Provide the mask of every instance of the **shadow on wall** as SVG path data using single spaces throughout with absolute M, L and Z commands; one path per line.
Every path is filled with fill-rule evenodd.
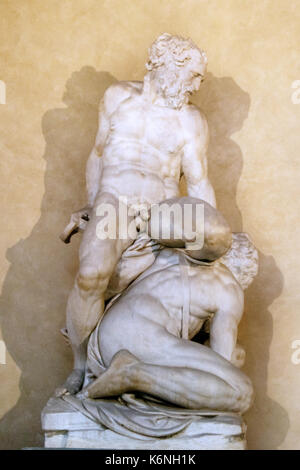
M 48 111 L 43 118 L 42 127 L 46 145 L 44 157 L 47 163 L 45 178 L 45 191 L 41 208 L 41 217 L 28 238 L 19 242 L 7 251 L 7 257 L 11 264 L 4 283 L 1 300 L 1 329 L 8 351 L 21 370 L 20 390 L 21 396 L 15 407 L 6 414 L 0 423 L 0 446 L 4 449 L 43 445 L 39 414 L 56 387 L 62 383 L 72 366 L 71 351 L 65 344 L 59 332 L 65 323 L 65 308 L 68 294 L 72 286 L 77 267 L 78 237 L 67 247 L 57 238 L 68 220 L 71 212 L 85 205 L 84 177 L 86 160 L 94 143 L 98 121 L 98 104 L 106 88 L 116 80 L 107 72 L 97 72 L 93 67 L 84 67 L 78 72 L 74 72 L 68 81 L 63 99 L 67 107 Z M 256 404 L 248 416 L 249 428 L 249 447 L 258 447 L 260 442 L 266 442 L 270 448 L 275 448 L 283 441 L 289 425 L 287 414 L 279 405 L 266 396 L 268 353 L 272 335 L 272 318 L 267 308 L 280 293 L 282 288 L 282 276 L 271 257 L 261 256 L 260 274 L 247 295 L 245 326 L 247 333 L 243 341 L 248 353 L 247 371 L 254 381 L 257 397 Z M 208 119 L 211 137 L 209 152 L 209 174 L 217 195 L 218 205 L 234 231 L 242 230 L 242 218 L 236 203 L 236 189 L 242 169 L 242 154 L 240 148 L 229 136 L 241 128 L 248 114 L 250 103 L 249 96 L 230 78 L 216 78 L 209 73 L 201 91 L 194 101 L 202 108 Z M 265 410 L 270 419 L 267 426 L 263 425 Z M 261 432 L 261 439 L 256 433 Z
M 259 251 L 259 272 L 253 283 L 245 293 L 245 312 L 240 328 L 240 341 L 246 350 L 246 358 L 245 371 L 253 382 L 255 393 L 255 403 L 245 417 L 248 425 L 247 438 L 249 449 L 276 449 L 283 441 L 289 428 L 289 420 L 287 412 L 277 403 L 267 396 L 267 389 L 269 350 L 273 334 L 273 323 L 271 313 L 267 310 L 281 293 L 283 288 L 283 277 L 272 256 L 266 256 Z M 217 78 L 208 73 L 206 79 L 202 86 L 195 102 L 203 111 L 207 118 L 210 132 L 209 159 L 209 177 L 216 192 L 218 208 L 225 216 L 233 231 L 243 231 L 242 217 L 236 202 L 237 187 L 242 170 L 243 160 L 241 149 L 229 136 L 241 129 L 249 111 L 250 105 L 250 99 L 249 94 L 242 90 L 230 77 Z
M 250 99 L 249 94 L 244 91 L 229 77 L 218 78 L 208 73 L 197 97 L 194 101 L 203 111 L 208 121 L 210 140 L 208 152 L 209 177 L 216 193 L 218 209 L 221 211 L 230 225 L 233 231 L 242 231 L 242 217 L 236 202 L 236 195 L 238 182 L 242 172 L 243 160 L 241 149 L 230 137 L 233 134 L 241 129 L 246 118 L 247 118 L 250 106 Z
M 248 427 L 247 438 L 249 449 L 266 450 L 277 449 L 284 439 L 289 427 L 289 418 L 287 412 L 276 402 L 267 396 L 269 352 L 273 334 L 273 323 L 272 316 L 268 309 L 283 290 L 284 279 L 272 256 L 267 256 L 259 251 L 259 272 L 253 283 L 246 292 L 244 317 L 240 329 L 241 344 L 245 347 L 247 355 L 245 370 L 246 374 L 252 379 L 255 391 L 255 400 L 254 404 L 245 417 Z
M 255 403 L 245 417 L 248 425 L 247 438 L 249 449 L 276 449 L 283 441 L 289 428 L 289 420 L 287 412 L 277 403 L 267 396 L 267 389 L 269 350 L 273 334 L 273 326 L 272 317 L 268 309 L 276 298 L 281 294 L 283 286 L 283 277 L 272 256 L 266 256 L 259 251 L 259 273 L 245 295 L 245 312 L 240 328 L 240 341 L 246 350 L 246 360 L 245 371 L 253 381 L 255 392 Z M 230 77 L 217 78 L 208 73 L 206 79 L 202 86 L 195 102 L 203 111 L 207 118 L 210 132 L 209 159 L 209 177 L 216 192 L 218 208 L 225 216 L 233 231 L 243 231 L 242 217 L 236 202 L 237 187 L 242 170 L 243 160 L 241 149 L 231 138 L 233 134 L 241 129 L 249 111 L 250 105 L 250 99 L 249 94 L 242 90 Z
M 41 206 L 41 217 L 26 240 L 21 240 L 7 251 L 7 258 L 11 264 L 3 286 L 1 301 L 1 327 L 4 341 L 11 356 L 21 370 L 20 389 L 21 396 L 15 407 L 4 416 L 0 423 L 0 448 L 20 448 L 26 446 L 43 446 L 40 421 L 40 413 L 46 402 L 57 386 L 64 381 L 72 366 L 72 356 L 59 331 L 65 324 L 65 309 L 67 297 L 73 283 L 77 266 L 77 256 L 79 237 L 74 237 L 71 245 L 64 245 L 59 239 L 59 234 L 67 223 L 71 212 L 85 205 L 85 163 L 94 143 L 98 124 L 98 104 L 105 91 L 116 80 L 109 73 L 96 71 L 93 67 L 84 67 L 78 72 L 74 72 L 67 82 L 63 100 L 66 106 L 46 112 L 42 121 L 42 129 L 46 144 L 44 157 L 46 161 L 45 182 L 45 191 Z

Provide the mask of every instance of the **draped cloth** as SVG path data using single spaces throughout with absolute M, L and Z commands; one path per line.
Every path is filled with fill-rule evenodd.
M 238 415 L 234 413 L 209 410 L 191 410 L 173 406 L 166 404 L 146 395 L 140 396 L 133 394 L 124 394 L 120 397 L 115 399 L 102 398 L 104 399 L 80 399 L 75 396 L 69 395 L 62 396 L 64 400 L 75 409 L 96 423 L 101 425 L 119 434 L 141 440 L 145 440 L 171 437 L 183 432 L 187 429 L 192 422 L 206 422 L 212 420 L 231 421 L 232 417 L 236 418 Z M 189 437 L 196 437 L 200 431 L 196 428 L 189 428 Z

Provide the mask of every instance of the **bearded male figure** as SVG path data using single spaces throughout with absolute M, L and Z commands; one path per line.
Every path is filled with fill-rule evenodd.
M 143 82 L 120 82 L 108 88 L 100 104 L 99 127 L 94 148 L 88 160 L 86 173 L 88 200 L 88 206 L 72 215 L 72 220 L 80 225 L 81 218 L 89 219 L 84 232 L 79 254 L 80 266 L 67 306 L 67 329 L 74 355 L 74 369 L 64 385 L 57 392 L 58 396 L 68 392 L 73 394 L 79 391 L 83 381 L 88 337 L 103 315 L 105 294 L 111 276 L 123 252 L 133 241 L 134 237 L 123 239 L 98 239 L 96 232 L 97 225 L 101 219 L 97 214 L 97 208 L 109 203 L 118 210 L 120 197 L 125 197 L 129 204 L 154 204 L 167 199 L 179 196 L 179 181 L 182 174 L 186 177 L 188 195 L 203 200 L 216 207 L 214 191 L 207 177 L 207 167 L 206 154 L 208 142 L 208 131 L 206 119 L 197 107 L 189 103 L 189 95 L 198 90 L 206 70 L 207 60 L 205 53 L 196 47 L 191 41 L 165 33 L 155 41 L 149 51 L 148 71 Z M 140 230 L 136 221 L 136 237 Z

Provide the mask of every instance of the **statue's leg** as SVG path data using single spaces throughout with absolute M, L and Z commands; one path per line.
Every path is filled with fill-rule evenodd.
M 92 398 L 118 395 L 131 391 L 138 391 L 156 396 L 179 406 L 196 409 L 205 408 L 243 412 L 250 407 L 252 396 L 252 384 L 246 375 L 221 356 L 209 348 L 192 341 L 181 339 L 169 333 L 163 326 L 140 315 L 135 315 L 127 310 L 124 303 L 120 302 L 119 308 L 116 304 L 104 319 L 102 330 L 100 326 L 101 354 L 109 368 L 86 389 Z M 160 305 L 156 302 L 152 304 L 148 299 L 149 307 L 158 310 Z M 120 334 L 121 330 L 126 331 L 125 335 Z M 162 306 L 161 318 L 164 314 Z M 107 338 L 110 329 L 111 336 Z
M 114 238 L 100 239 L 97 235 L 97 224 L 104 218 L 97 216 L 96 211 L 97 207 L 101 204 L 109 204 L 116 209 L 116 216 L 118 216 L 118 200 L 113 196 L 105 193 L 97 197 L 93 212 L 85 230 L 81 244 L 79 255 L 80 267 L 67 303 L 67 329 L 74 356 L 74 367 L 72 372 L 63 386 L 58 389 L 55 394 L 59 396 L 67 392 L 74 394 L 80 390 L 83 382 L 86 359 L 86 353 L 88 337 L 102 317 L 104 308 L 104 294 L 113 271 L 124 250 L 131 242 L 130 240 L 121 240 Z
M 155 365 L 140 361 L 126 350 L 121 350 L 114 357 L 109 368 L 84 390 L 83 397 L 97 398 L 121 395 L 123 393 L 136 391 L 146 393 L 162 399 L 173 404 L 190 409 L 209 409 L 223 411 L 244 412 L 252 405 L 252 386 L 241 376 L 239 381 L 235 380 L 236 384 L 234 388 L 229 382 L 211 373 L 198 369 L 183 367 L 174 367 Z

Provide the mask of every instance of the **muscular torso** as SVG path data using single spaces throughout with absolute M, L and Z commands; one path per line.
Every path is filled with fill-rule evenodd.
M 143 305 L 143 309 L 138 309 L 135 313 L 158 323 L 165 327 L 170 333 L 178 337 L 181 337 L 182 318 L 183 286 L 180 267 L 177 253 L 169 249 L 164 249 L 157 258 L 155 262 L 124 294 L 125 305 L 131 299 L 141 299 L 141 301 L 134 302 L 134 304 Z M 228 269 L 219 263 L 215 263 L 210 266 L 188 265 L 189 296 L 190 300 L 189 307 L 189 337 L 192 338 L 201 328 L 205 320 L 211 317 L 221 307 L 225 292 L 229 285 L 236 282 Z M 159 301 L 164 309 L 157 309 L 153 308 L 152 304 L 145 301 L 145 297 L 150 294 Z
M 169 108 L 153 104 L 143 96 L 140 85 L 131 90 L 129 96 L 120 103 L 109 118 L 109 132 L 102 152 L 103 168 L 101 183 L 101 188 L 105 190 L 111 189 L 119 194 L 125 195 L 129 198 L 144 200 L 153 203 L 171 197 L 178 196 L 178 185 L 180 177 L 181 153 L 184 144 L 179 115 L 179 111 Z

